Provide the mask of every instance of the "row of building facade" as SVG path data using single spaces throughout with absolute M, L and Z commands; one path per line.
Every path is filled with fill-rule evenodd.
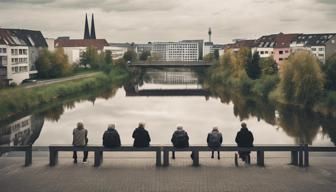
M 320 62 L 324 64 L 327 60 L 330 57 L 336 53 L 336 33 L 332 33 L 310 34 L 297 33 L 289 34 L 280 33 L 276 34 L 267 35 L 263 36 L 258 39 L 254 40 L 238 40 L 231 44 L 226 44 L 223 49 L 224 52 L 229 51 L 227 50 L 238 51 L 242 47 L 247 47 L 251 49 L 252 53 L 258 52 L 261 58 L 272 57 L 274 58 L 275 62 L 279 65 L 283 64 L 284 61 L 288 60 L 289 56 L 293 53 L 299 50 L 305 50 L 309 51 L 318 58 Z

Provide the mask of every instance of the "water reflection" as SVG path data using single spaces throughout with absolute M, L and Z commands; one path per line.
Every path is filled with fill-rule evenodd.
M 34 143 L 39 136 L 43 126 L 44 122 L 44 117 L 40 115 L 28 115 L 30 116 L 23 117 L 13 122 L 6 125 L 0 127 L 0 145 L 3 146 L 12 146 L 31 145 Z
M 204 137 L 211 126 L 217 125 L 222 127 L 224 134 L 224 143 L 232 143 L 240 121 L 247 121 L 255 133 L 257 143 L 274 144 L 301 143 L 330 145 L 330 143 L 336 144 L 336 118 L 325 117 L 307 110 L 272 104 L 264 98 L 252 97 L 233 92 L 228 88 L 218 85 L 208 85 L 206 79 L 204 69 L 178 69 L 134 69 L 131 79 L 121 85 L 108 87 L 62 100 L 24 117 L 19 117 L 6 123 L 0 123 L 0 145 L 32 145 L 40 135 L 41 130 L 46 120 L 45 133 L 37 143 L 44 145 L 69 143 L 71 139 L 71 131 L 76 120 L 86 119 L 89 128 L 93 126 L 94 130 L 90 131 L 90 142 L 95 143 L 101 143 L 101 135 L 106 128 L 107 123 L 117 122 L 125 143 L 131 143 L 130 137 L 133 127 L 140 119 L 151 123 L 150 130 L 153 135 L 153 142 L 162 144 L 169 143 L 171 128 L 181 122 L 185 124 L 191 136 L 191 143 L 198 144 L 203 143 Z M 192 98 L 189 96 L 197 96 Z M 145 98 L 139 96 L 146 96 Z

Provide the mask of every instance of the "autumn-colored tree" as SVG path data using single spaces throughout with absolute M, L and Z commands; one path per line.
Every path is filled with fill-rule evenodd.
M 296 103 L 304 105 L 311 105 L 315 103 L 321 95 L 323 91 L 324 79 L 320 66 L 319 62 L 316 57 L 307 51 L 299 51 L 290 56 L 288 61 L 283 64 L 280 71 L 280 82 L 278 90 L 283 97 L 284 101 L 291 103 Z

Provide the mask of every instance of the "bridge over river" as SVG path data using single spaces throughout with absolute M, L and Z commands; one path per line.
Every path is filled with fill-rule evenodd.
M 185 61 L 153 61 L 151 62 L 141 62 L 129 63 L 128 66 L 131 67 L 141 67 L 148 68 L 159 67 L 161 68 L 172 67 L 176 68 L 181 67 L 209 67 L 213 65 L 213 63 L 201 61 L 195 61 L 191 62 Z

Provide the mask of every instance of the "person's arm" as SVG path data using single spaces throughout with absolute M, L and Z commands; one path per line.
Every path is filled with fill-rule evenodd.
M 210 135 L 209 133 L 207 136 L 207 142 L 209 145 L 209 141 L 210 137 L 209 139 Z
M 147 136 L 148 142 L 151 142 L 151 139 L 149 134 L 147 130 L 146 134 L 147 132 Z
M 220 134 L 220 144 L 222 144 L 223 140 L 222 134 Z
M 85 130 L 85 141 L 87 145 L 88 143 L 88 132 L 89 131 Z
M 74 140 L 75 128 L 73 131 L 73 138 L 72 145 L 74 145 Z
M 119 146 L 121 146 L 121 142 L 119 133 L 117 131 L 116 135 L 117 133 L 117 142 Z
M 136 136 L 136 130 L 134 130 L 132 136 L 132 138 L 135 138 Z
M 175 139 L 175 132 L 174 132 L 171 139 L 171 141 L 174 145 Z
M 241 134 L 237 133 L 235 140 L 235 141 L 238 145 L 240 139 L 239 136 Z

